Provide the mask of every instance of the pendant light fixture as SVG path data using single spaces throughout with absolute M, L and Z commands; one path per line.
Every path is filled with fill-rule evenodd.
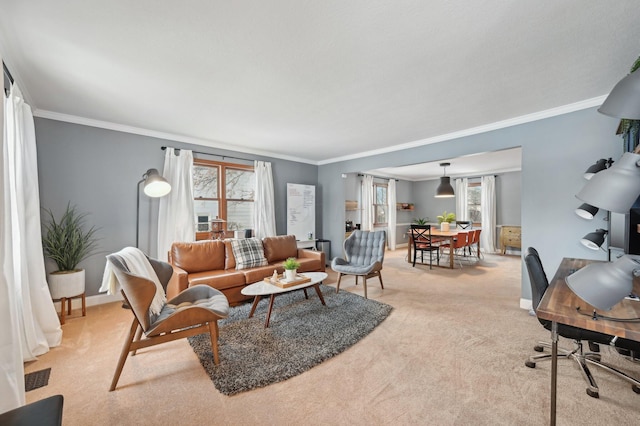
M 454 190 L 450 182 L 450 177 L 446 175 L 446 167 L 450 166 L 450 163 L 440 163 L 440 166 L 444 168 L 444 175 L 440 179 L 440 185 L 437 187 L 435 197 L 438 198 L 450 198 L 455 196 Z

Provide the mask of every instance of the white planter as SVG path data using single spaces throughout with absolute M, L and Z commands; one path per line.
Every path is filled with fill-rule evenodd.
M 80 295 L 85 292 L 85 270 L 78 270 L 74 271 L 62 271 L 64 272 L 57 271 L 48 275 L 48 282 L 52 299 L 56 299 L 67 298 Z
M 441 231 L 445 232 L 450 231 L 450 223 L 448 222 L 442 222 L 441 225 Z
M 284 271 L 285 275 L 285 280 L 289 281 L 293 281 L 296 279 L 297 271 L 298 270 L 286 270 Z

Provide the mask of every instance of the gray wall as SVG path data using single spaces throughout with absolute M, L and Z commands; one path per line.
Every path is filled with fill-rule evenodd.
M 276 225 L 278 234 L 286 234 L 286 183 L 294 183 L 316 185 L 318 166 L 192 145 L 173 141 L 45 119 L 35 118 L 38 155 L 38 164 L 41 207 L 51 209 L 57 217 L 63 212 L 68 202 L 77 205 L 80 211 L 89 213 L 88 222 L 100 228 L 99 252 L 79 265 L 86 269 L 87 295 L 95 295 L 100 285 L 105 263 L 104 255 L 135 245 L 136 185 L 148 168 L 156 168 L 162 173 L 165 153 L 159 147 L 167 146 L 250 159 L 264 160 L 272 162 L 275 197 Z M 156 251 L 157 219 L 158 200 L 152 199 L 140 194 L 140 249 L 153 255 Z M 316 236 L 322 228 L 323 193 L 317 189 L 316 200 Z M 215 160 L 221 158 L 205 156 Z
M 523 247 L 533 246 L 539 249 L 546 270 L 551 274 L 556 270 L 563 257 L 576 257 L 606 260 L 606 253 L 586 249 L 578 242 L 582 235 L 604 225 L 598 217 L 596 222 L 588 222 L 577 217 L 573 210 L 580 204 L 575 195 L 585 183 L 582 176 L 585 169 L 600 157 L 619 159 L 622 154 L 622 143 L 615 133 L 618 121 L 598 113 L 595 107 L 559 116 L 485 133 L 400 151 L 319 166 L 319 186 L 325 198 L 322 214 L 324 237 L 332 240 L 333 256 L 340 254 L 334 249 L 341 246 L 344 211 L 339 206 L 344 199 L 343 186 L 339 184 L 342 173 L 442 160 L 475 153 L 518 147 L 522 146 L 521 199 L 521 216 Z M 522 297 L 529 299 L 531 294 L 527 275 L 522 268 Z
M 497 201 L 496 210 L 496 221 L 497 225 L 521 225 L 521 180 L 522 172 L 514 172 L 499 174 L 496 177 L 496 197 Z

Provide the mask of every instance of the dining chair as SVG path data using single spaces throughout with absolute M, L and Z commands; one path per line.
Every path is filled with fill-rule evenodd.
M 444 253 L 444 249 L 453 250 L 454 252 L 454 258 L 457 259 L 459 264 L 462 269 L 463 266 L 461 261 L 461 257 L 464 257 L 466 248 L 469 244 L 471 232 L 459 232 L 452 242 L 444 243 L 440 244 L 440 248 Z M 462 256 L 460 255 L 460 251 L 462 251 Z
M 429 268 L 432 269 L 433 261 L 433 252 L 436 251 L 437 261 L 439 264 L 440 253 L 439 249 L 440 245 L 436 243 L 431 233 L 431 225 L 424 225 L 412 224 L 410 229 L 411 233 L 413 248 L 413 267 L 415 267 L 418 250 L 421 254 L 421 263 L 424 263 L 424 251 L 429 252 Z

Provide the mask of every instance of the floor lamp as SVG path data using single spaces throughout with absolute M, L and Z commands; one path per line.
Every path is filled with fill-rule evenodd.
M 139 248 L 139 221 L 140 199 L 140 184 L 143 183 L 143 190 L 146 195 L 153 198 L 159 198 L 168 194 L 171 190 L 171 186 L 165 178 L 160 175 L 157 169 L 153 168 L 147 170 L 147 172 L 143 174 L 142 179 L 138 182 L 137 187 L 136 222 L 136 248 Z

